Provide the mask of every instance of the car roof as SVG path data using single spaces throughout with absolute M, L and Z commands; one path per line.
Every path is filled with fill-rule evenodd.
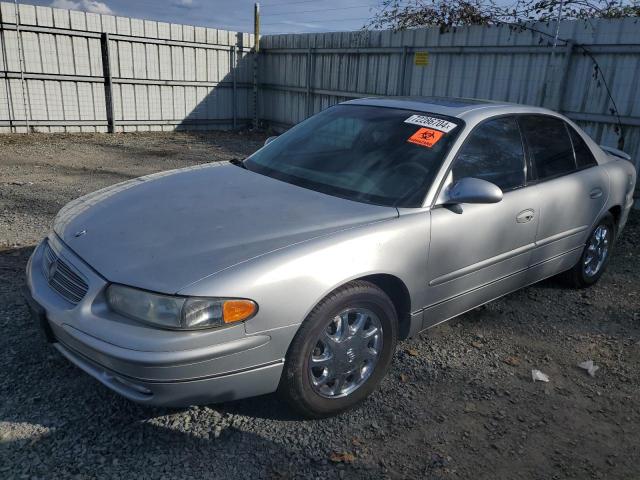
M 366 105 L 393 108 L 397 108 L 444 115 L 468 120 L 485 118 L 490 116 L 513 113 L 530 113 L 547 114 L 558 116 L 556 112 L 543 108 L 513 103 L 469 98 L 412 96 L 399 97 L 372 97 L 355 99 L 342 103 L 353 105 Z

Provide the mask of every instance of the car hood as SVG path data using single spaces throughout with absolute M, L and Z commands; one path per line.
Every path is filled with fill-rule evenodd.
M 279 181 L 224 162 L 159 173 L 121 183 L 79 198 L 63 208 L 54 221 L 54 231 L 81 258 L 109 281 L 166 293 L 174 293 L 186 286 L 218 271 L 286 246 L 340 230 L 397 216 L 396 208 L 369 205 L 334 197 Z

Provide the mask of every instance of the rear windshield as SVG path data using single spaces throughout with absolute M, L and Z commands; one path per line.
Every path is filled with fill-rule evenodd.
M 299 186 L 360 202 L 399 207 L 419 207 L 453 142 L 462 129 L 462 123 L 459 119 L 433 114 L 392 108 L 351 105 L 338 105 L 308 119 L 285 133 L 255 153 L 245 161 L 245 166 L 251 170 Z

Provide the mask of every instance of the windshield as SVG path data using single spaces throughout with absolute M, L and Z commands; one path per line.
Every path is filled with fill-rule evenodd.
M 439 115 L 392 108 L 351 105 L 338 105 L 308 119 L 274 140 L 247 159 L 244 164 L 248 169 L 292 184 L 356 201 L 386 206 L 409 207 L 421 207 L 427 189 L 438 171 L 453 141 L 462 128 L 460 120 Z

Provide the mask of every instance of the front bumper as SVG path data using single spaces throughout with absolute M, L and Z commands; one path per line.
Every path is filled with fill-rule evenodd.
M 61 354 L 78 367 L 115 392 L 131 400 L 141 403 L 152 405 L 180 407 L 199 404 L 206 404 L 234 400 L 272 392 L 277 388 L 282 369 L 282 363 L 278 362 L 245 371 L 239 371 L 201 379 L 165 382 L 154 382 L 128 377 L 110 370 L 72 350 L 61 342 L 57 342 L 53 344 Z
M 53 235 L 47 240 L 57 253 L 87 279 L 89 290 L 77 306 L 67 301 L 51 288 L 40 267 L 42 260 L 44 242 L 36 248 L 27 266 L 28 289 L 25 293 L 39 328 L 58 351 L 74 364 L 114 391 L 136 402 L 162 406 L 184 406 L 232 400 L 269 393 L 276 390 L 281 376 L 284 356 L 297 327 L 295 326 L 248 335 L 243 324 L 212 330 L 181 332 L 161 330 L 134 322 L 109 310 L 104 301 L 104 290 L 109 283 L 77 257 Z

